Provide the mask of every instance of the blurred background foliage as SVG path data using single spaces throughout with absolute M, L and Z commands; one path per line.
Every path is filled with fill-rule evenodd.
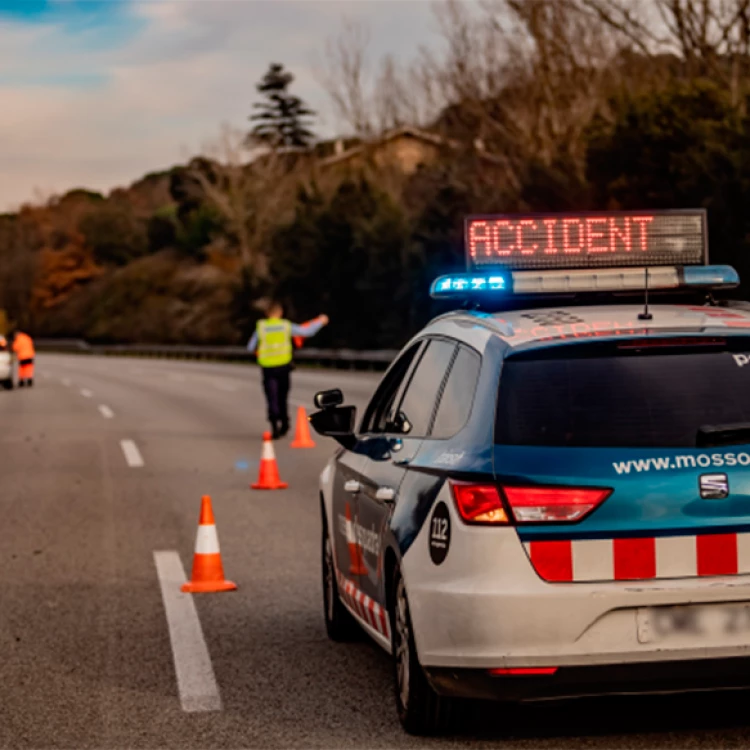
M 385 58 L 374 71 L 363 70 L 365 35 L 349 24 L 328 44 L 325 84 L 348 131 L 338 139 L 315 138 L 315 113 L 293 94 L 294 76 L 275 61 L 258 85 L 249 131 L 223 131 L 211 152 L 103 195 L 80 189 L 0 217 L 0 307 L 36 336 L 79 336 L 94 342 L 241 343 L 247 340 L 267 298 L 282 298 L 290 318 L 301 322 L 325 311 L 332 320 L 314 344 L 358 348 L 396 348 L 442 308 L 427 297 L 433 276 L 463 268 L 463 217 L 472 212 L 492 212 L 705 207 L 709 215 L 711 261 L 732 264 L 750 281 L 750 77 L 750 12 L 744 0 L 653 0 L 635 5 L 625 0 L 494 0 L 478 8 L 450 0 L 436 10 L 446 42 L 442 56 L 423 56 L 405 67 Z M 747 281 L 738 294 L 748 296 Z

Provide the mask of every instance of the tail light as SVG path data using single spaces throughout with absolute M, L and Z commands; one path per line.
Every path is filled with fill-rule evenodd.
M 497 487 L 492 485 L 451 482 L 452 489 L 457 510 L 464 521 L 471 524 L 502 525 L 508 525 L 508 517 Z
M 612 489 L 563 487 L 512 487 L 504 486 L 503 490 L 516 521 L 520 523 L 546 522 L 557 523 L 579 521 L 594 510 L 612 493 Z
M 508 525 L 514 523 L 562 523 L 579 521 L 599 506 L 614 490 L 607 488 L 575 487 L 520 487 L 504 486 L 500 488 L 495 485 L 450 481 L 457 511 L 465 523 L 480 525 Z M 503 501 L 501 490 L 507 502 L 507 506 Z
M 530 668 L 496 668 L 488 670 L 491 675 L 496 676 L 535 676 L 552 675 L 556 673 L 558 668 L 556 667 L 534 667 Z

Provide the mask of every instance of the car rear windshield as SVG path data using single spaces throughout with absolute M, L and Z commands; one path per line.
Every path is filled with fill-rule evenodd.
M 496 443 L 508 445 L 571 447 L 696 447 L 698 429 L 706 425 L 723 425 L 750 422 L 750 339 L 743 338 L 711 346 L 664 348 L 653 344 L 639 350 L 632 344 L 609 344 L 605 346 L 567 345 L 507 358 L 504 362 L 500 386 L 496 423 Z

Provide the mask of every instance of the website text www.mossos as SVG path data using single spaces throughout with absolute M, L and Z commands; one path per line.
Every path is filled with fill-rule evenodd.
M 618 474 L 625 474 L 647 472 L 654 470 L 659 471 L 692 468 L 714 468 L 740 466 L 750 466 L 750 453 L 742 452 L 738 453 L 728 452 L 696 455 L 680 455 L 668 457 L 654 457 L 643 459 L 634 459 L 625 461 L 613 462 L 613 467 Z

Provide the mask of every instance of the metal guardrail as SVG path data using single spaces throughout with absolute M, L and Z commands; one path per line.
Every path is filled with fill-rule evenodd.
M 90 344 L 84 340 L 74 339 L 37 339 L 34 343 L 38 352 L 89 354 L 108 356 L 140 357 L 164 359 L 186 359 L 243 362 L 255 363 L 255 356 L 242 346 L 215 346 L 136 344 Z M 295 362 L 341 369 L 357 369 L 384 370 L 398 354 L 398 350 L 367 350 L 302 348 L 295 351 Z

